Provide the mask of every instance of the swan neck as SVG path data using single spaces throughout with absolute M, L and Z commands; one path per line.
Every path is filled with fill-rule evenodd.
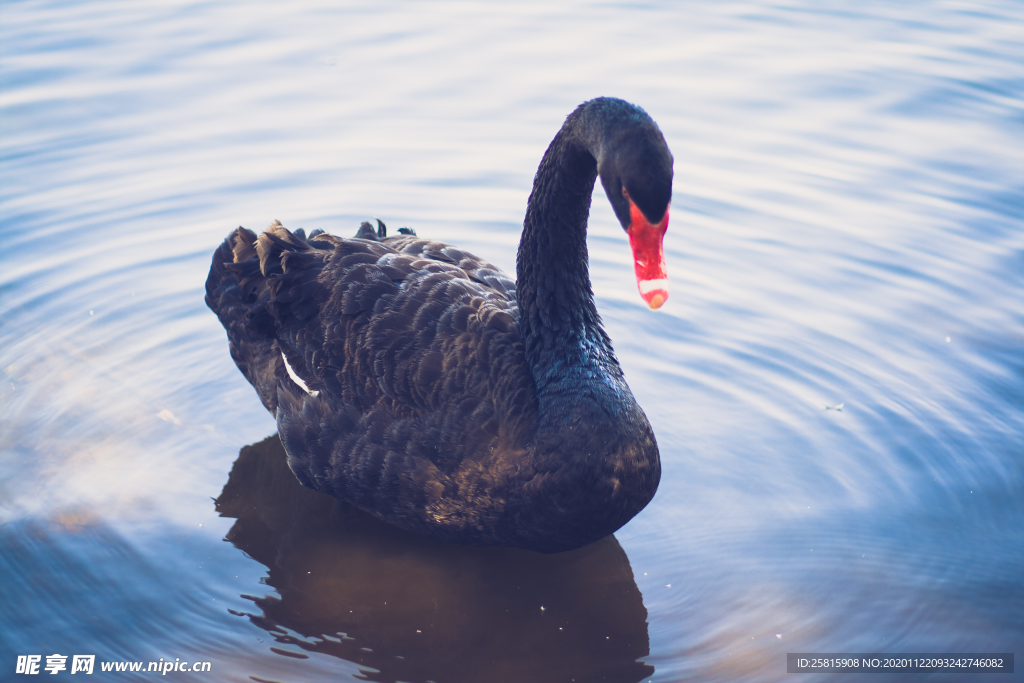
M 621 376 L 610 342 L 600 323 L 589 276 L 586 236 L 591 199 L 598 174 L 599 139 L 595 139 L 594 126 L 588 126 L 582 106 L 569 117 L 548 148 L 537 172 L 528 205 L 517 261 L 517 293 L 526 355 L 540 394 L 557 385 L 574 384 L 610 374 Z

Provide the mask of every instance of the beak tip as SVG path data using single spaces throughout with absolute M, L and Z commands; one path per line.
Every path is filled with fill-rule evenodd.
M 646 300 L 651 310 L 657 310 L 664 304 L 668 297 L 668 292 L 663 290 L 656 290 L 644 297 Z

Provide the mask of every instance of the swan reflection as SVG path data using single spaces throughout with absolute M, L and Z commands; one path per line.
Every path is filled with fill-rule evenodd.
M 326 653 L 361 665 L 368 681 L 603 681 L 636 683 L 653 672 L 653 667 L 636 660 L 649 654 L 646 612 L 626 554 L 612 535 L 579 550 L 551 555 L 506 548 L 456 546 L 411 535 L 332 498 L 302 487 L 288 468 L 279 436 L 275 435 L 242 450 L 215 505 L 221 516 L 237 518 L 226 539 L 270 570 L 265 582 L 281 596 L 251 597 L 260 612 L 245 615 L 274 637 L 282 654 L 303 657 L 302 651 Z

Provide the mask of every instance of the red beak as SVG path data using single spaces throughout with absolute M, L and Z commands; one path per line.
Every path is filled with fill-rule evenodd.
M 664 216 L 659 223 L 652 225 L 628 195 L 624 192 L 629 201 L 631 221 L 627 231 L 634 257 L 635 271 L 640 294 L 652 310 L 660 308 L 668 298 L 668 282 L 663 247 L 663 240 L 669 221 L 669 215 L 667 206 Z

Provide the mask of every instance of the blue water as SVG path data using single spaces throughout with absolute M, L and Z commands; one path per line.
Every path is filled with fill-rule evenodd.
M 96 654 L 98 676 L 148 681 L 156 674 L 102 674 L 99 662 L 210 661 L 209 680 L 280 681 L 777 681 L 785 678 L 787 652 L 1024 652 L 1024 9 L 1016 2 L 536 3 L 7 2 L 0 11 L 0 678 L 13 678 L 18 655 Z M 233 227 L 286 226 L 353 234 L 361 220 L 378 217 L 464 247 L 510 272 L 535 165 L 568 111 L 589 97 L 614 95 L 642 105 L 660 125 L 677 160 L 671 223 L 665 244 L 673 294 L 655 314 L 639 299 L 625 239 L 601 191 L 596 193 L 588 247 L 598 304 L 633 392 L 653 423 L 665 468 L 652 505 L 612 538 L 572 553 L 547 557 L 502 549 L 459 548 L 415 539 L 298 486 L 282 470 L 274 422 L 230 360 L 223 331 L 202 301 L 210 253 Z M 1012 675 L 915 674 L 914 680 L 1006 680 Z M 862 677 L 801 675 L 800 680 L 861 680 Z

